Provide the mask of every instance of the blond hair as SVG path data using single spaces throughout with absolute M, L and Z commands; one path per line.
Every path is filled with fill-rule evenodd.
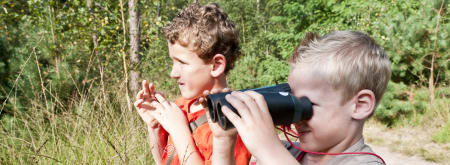
M 163 29 L 166 39 L 172 44 L 177 43 L 185 47 L 191 48 L 205 61 L 209 61 L 215 54 L 223 54 L 227 60 L 226 65 L 225 73 L 232 69 L 237 58 L 240 54 L 239 31 L 235 26 L 228 18 L 227 14 L 215 3 L 211 3 L 204 6 L 199 6 L 196 2 L 180 11 L 176 17 L 167 25 Z
M 342 103 L 352 98 L 355 94 L 364 89 L 370 90 L 374 93 L 377 105 L 380 101 L 385 91 L 391 75 L 390 61 L 384 50 L 370 37 L 363 33 L 355 31 L 336 31 L 319 38 L 316 34 L 309 33 L 292 54 L 290 62 L 295 65 L 308 64 L 309 67 L 313 67 L 326 75 L 325 79 L 331 84 L 334 89 L 342 89 L 344 98 Z

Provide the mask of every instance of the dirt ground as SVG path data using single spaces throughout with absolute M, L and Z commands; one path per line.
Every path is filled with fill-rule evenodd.
M 427 130 L 408 127 L 394 129 L 390 129 L 378 123 L 369 121 L 364 127 L 364 134 L 365 142 L 371 147 L 374 152 L 382 157 L 385 161 L 387 165 L 450 165 L 450 144 L 437 144 L 432 142 L 430 134 L 433 130 L 431 128 Z M 284 135 L 280 134 L 280 139 L 285 139 Z
M 434 163 L 429 161 L 424 160 L 422 157 L 414 156 L 407 156 L 403 154 L 396 152 L 394 152 L 388 148 L 371 144 L 367 144 L 372 148 L 373 151 L 382 157 L 385 161 L 387 165 L 438 165 L 438 163 Z
M 438 144 L 433 141 L 431 136 L 434 128 L 432 127 L 420 128 L 407 126 L 399 128 L 387 128 L 383 125 L 372 121 L 370 121 L 364 125 L 364 138 L 371 148 L 384 159 L 388 165 L 401 165 L 405 164 L 412 165 L 436 165 L 434 164 L 450 165 L 450 144 Z

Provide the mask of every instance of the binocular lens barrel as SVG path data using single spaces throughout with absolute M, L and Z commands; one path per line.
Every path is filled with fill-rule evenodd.
M 307 97 L 303 97 L 298 99 L 290 93 L 290 89 L 287 83 L 268 87 L 253 89 L 246 89 L 255 91 L 263 95 L 275 125 L 285 125 L 297 122 L 303 120 L 309 120 L 312 116 L 312 104 Z M 225 129 L 232 128 L 234 127 L 230 121 L 226 118 L 222 111 L 222 106 L 226 106 L 231 109 L 234 113 L 239 114 L 235 108 L 225 100 L 225 95 L 231 93 L 232 92 L 221 93 L 209 95 L 206 97 L 208 106 L 209 114 L 213 122 L 218 122 L 221 127 Z M 240 91 L 246 91 L 245 89 Z

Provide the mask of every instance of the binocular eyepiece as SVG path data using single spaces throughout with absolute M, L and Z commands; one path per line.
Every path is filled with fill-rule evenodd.
M 292 95 L 289 85 L 286 83 L 284 84 L 276 85 L 272 86 L 253 89 L 245 89 L 239 91 L 244 91 L 251 90 L 259 93 L 263 95 L 268 107 L 270 114 L 275 125 L 286 125 L 294 123 L 299 121 L 306 120 L 310 119 L 313 115 L 312 108 L 312 104 L 307 97 L 303 97 L 299 98 L 299 99 Z M 222 106 L 226 106 L 231 109 L 234 113 L 239 114 L 235 108 L 233 108 L 226 100 L 224 96 L 232 92 L 226 92 L 224 93 L 220 93 L 208 95 L 206 98 L 207 100 L 208 109 L 212 122 L 219 122 L 219 125 L 224 129 L 228 129 L 234 127 L 230 121 L 225 116 L 222 111 Z

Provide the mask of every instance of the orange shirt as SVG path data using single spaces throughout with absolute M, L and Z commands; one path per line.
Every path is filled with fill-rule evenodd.
M 213 134 L 207 122 L 196 128 L 192 134 L 195 145 L 196 143 L 196 148 L 200 155 L 203 159 L 206 165 L 211 165 L 211 158 L 213 150 Z M 169 158 L 170 160 L 170 155 L 175 154 L 171 160 L 171 165 L 180 165 L 179 159 L 177 154 L 173 143 L 170 136 L 164 129 L 160 129 L 159 135 L 164 151 L 162 157 L 162 163 L 165 165 Z M 249 151 L 246 148 L 238 134 L 236 142 L 234 153 L 235 159 L 237 165 L 248 165 L 251 155 Z M 186 100 L 182 98 L 177 98 L 176 103 L 183 111 L 187 117 L 189 123 L 190 122 L 194 121 L 203 115 L 205 115 L 205 109 L 192 113 L 190 113 L 189 104 L 195 100 Z

